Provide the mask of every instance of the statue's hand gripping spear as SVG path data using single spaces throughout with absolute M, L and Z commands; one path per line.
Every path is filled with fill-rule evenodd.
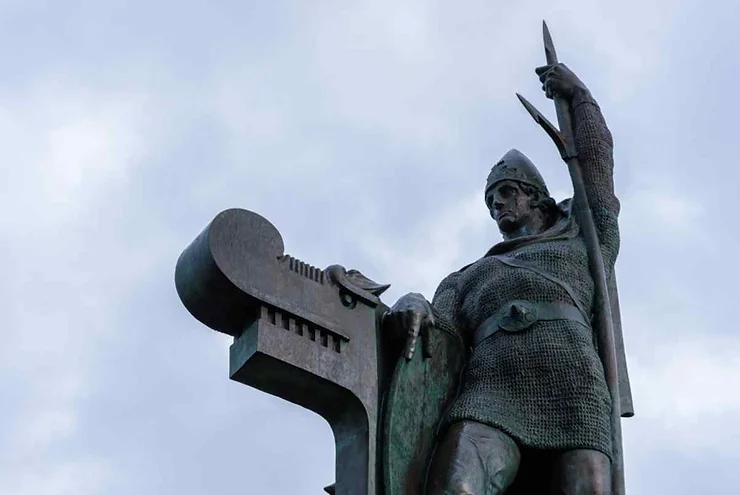
M 572 122 L 571 103 L 557 94 L 552 94 L 556 109 L 559 130 L 549 120 L 521 95 L 517 96 L 528 112 L 553 140 L 562 158 L 567 164 L 573 185 L 574 193 L 574 208 L 576 216 L 583 233 L 588 253 L 590 271 L 595 284 L 594 325 L 601 359 L 605 372 L 606 381 L 611 397 L 612 409 L 611 420 L 613 453 L 612 476 L 612 494 L 617 495 L 624 495 L 625 491 L 622 453 L 619 387 L 613 321 L 603 258 L 596 229 L 586 193 L 582 171 L 577 157 Z M 558 64 L 557 55 L 547 25 L 543 21 L 543 33 L 546 59 L 549 66 Z

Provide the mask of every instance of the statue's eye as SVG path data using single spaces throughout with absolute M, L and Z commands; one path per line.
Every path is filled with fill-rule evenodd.
M 516 191 L 513 187 L 509 186 L 502 186 L 499 190 L 499 195 L 503 198 L 508 198 L 512 196 Z

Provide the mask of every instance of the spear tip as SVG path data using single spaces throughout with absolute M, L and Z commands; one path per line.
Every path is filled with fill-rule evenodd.
M 545 41 L 545 43 L 552 43 L 552 40 L 550 32 L 547 24 L 545 20 L 544 21 L 543 19 L 542 24 L 543 37 Z
M 558 61 L 557 56 L 552 38 L 548 27 L 545 21 L 543 19 L 543 36 L 546 58 L 548 64 L 556 64 Z

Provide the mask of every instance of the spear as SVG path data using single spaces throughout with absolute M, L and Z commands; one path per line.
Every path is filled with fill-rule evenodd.
M 551 123 L 538 110 L 518 93 L 517 96 L 528 112 L 553 140 L 568 168 L 574 188 L 574 208 L 576 217 L 583 232 L 588 254 L 590 270 L 595 286 L 594 324 L 601 362 L 605 371 L 605 376 L 612 403 L 611 420 L 613 457 L 612 470 L 612 495 L 624 495 L 625 491 L 620 412 L 620 402 L 616 353 L 612 313 L 603 258 L 592 214 L 587 197 L 581 168 L 579 163 L 575 146 L 570 102 L 553 94 L 559 129 Z M 547 65 L 553 65 L 558 63 L 556 52 L 547 24 L 543 20 L 543 35 Z

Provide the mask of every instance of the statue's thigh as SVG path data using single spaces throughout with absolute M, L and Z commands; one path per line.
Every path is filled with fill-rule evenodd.
M 609 458 L 603 453 L 595 450 L 579 449 L 564 452 L 557 455 L 553 466 L 554 470 L 553 493 L 559 495 L 611 495 L 611 464 Z
M 512 482 L 518 469 L 521 456 L 516 443 L 506 434 L 494 428 L 473 421 L 462 421 L 451 426 L 436 450 L 430 467 L 426 491 L 427 495 L 501 495 Z

